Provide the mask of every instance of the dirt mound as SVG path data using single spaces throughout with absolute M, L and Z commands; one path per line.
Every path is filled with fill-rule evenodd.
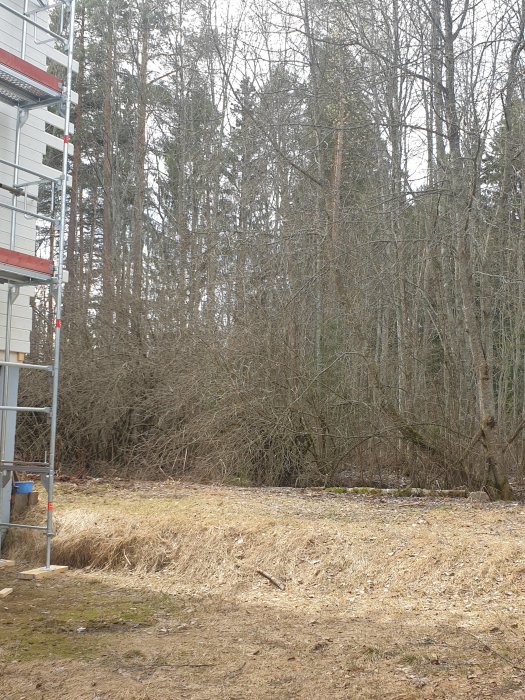
M 191 487 L 141 486 L 137 488 L 88 487 L 83 489 L 60 488 L 53 561 L 74 567 L 115 572 L 126 576 L 149 577 L 163 587 L 203 592 L 229 591 L 241 596 L 259 592 L 261 583 L 256 570 L 266 571 L 284 583 L 289 594 L 337 602 L 346 597 L 380 596 L 385 605 L 406 597 L 460 598 L 465 601 L 485 596 L 504 596 L 505 601 L 522 592 L 525 567 L 525 511 L 521 505 L 476 505 L 455 501 L 387 500 L 308 492 Z M 40 558 L 43 542 L 40 534 L 20 532 L 11 541 L 10 556 L 32 560 Z

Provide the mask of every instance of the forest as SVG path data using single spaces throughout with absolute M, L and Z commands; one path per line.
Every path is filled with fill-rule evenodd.
M 521 185 L 525 161 L 524 0 L 238 0 L 113 0 L 83 0 L 77 14 L 76 56 L 79 61 L 68 235 L 58 438 L 60 468 L 78 474 L 184 478 L 244 485 L 319 486 L 348 482 L 360 485 L 485 488 L 492 498 L 512 498 L 512 485 L 525 471 L 525 194 Z M 31 363 L 45 360 L 52 341 L 52 299 L 39 291 L 34 298 Z M 27 459 L 45 450 L 39 417 L 21 416 L 17 450 Z M 28 375 L 21 388 L 21 405 L 39 405 L 50 390 L 45 377 Z M 39 226 L 39 250 L 54 253 L 56 230 Z

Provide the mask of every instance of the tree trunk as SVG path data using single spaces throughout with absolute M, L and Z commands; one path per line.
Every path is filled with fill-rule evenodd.
M 140 61 L 137 80 L 138 85 L 137 96 L 137 121 L 135 143 L 135 192 L 132 213 L 132 253 L 133 267 L 131 313 L 131 322 L 134 333 L 138 338 L 142 338 L 143 330 L 144 302 L 142 296 L 143 284 L 144 213 L 146 185 L 146 129 L 148 94 L 148 72 L 149 30 L 147 11 L 147 5 L 143 4 L 140 25 Z

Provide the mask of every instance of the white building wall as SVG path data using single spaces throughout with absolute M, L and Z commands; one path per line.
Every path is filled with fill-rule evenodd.
M 48 57 L 65 62 L 56 50 L 53 39 L 36 29 L 36 42 L 34 28 L 26 24 L 26 51 L 22 57 L 22 41 L 23 21 L 0 6 L 0 48 L 22 58 L 40 69 L 47 70 Z M 28 119 L 21 129 L 20 154 L 19 164 L 43 174 L 58 174 L 41 164 L 46 151 L 46 143 L 61 149 L 61 141 L 45 131 L 46 122 L 57 123 L 57 116 L 49 113 L 46 108 L 29 110 Z M 16 237 L 14 250 L 33 255 L 39 253 L 35 250 L 36 220 L 21 214 L 14 214 L 6 208 L 0 207 L 0 247 L 9 248 L 12 222 L 12 216 L 16 216 Z M 13 308 L 11 350 L 13 354 L 29 352 L 31 321 L 30 297 L 35 290 L 23 286 Z M 17 109 L 0 101 L 0 159 L 14 162 Z M 0 283 L 0 358 L 5 347 L 6 305 L 7 285 Z M 0 163 L 0 183 L 12 186 L 14 182 L 14 169 Z M 15 201 L 16 206 L 36 211 L 36 203 L 18 196 Z M 24 11 L 24 0 L 2 0 L 20 13 Z M 12 194 L 0 188 L 0 203 L 12 204 Z M 47 22 L 47 11 L 40 11 L 36 16 L 39 23 Z M 32 176 L 19 171 L 19 182 L 35 180 Z M 29 0 L 29 11 L 41 6 L 34 0 Z M 29 194 L 38 195 L 38 187 L 27 188 Z

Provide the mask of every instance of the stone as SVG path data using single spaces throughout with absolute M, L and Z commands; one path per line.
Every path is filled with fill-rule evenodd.
M 468 501 L 469 500 L 473 502 L 490 502 L 490 498 L 489 498 L 488 494 L 483 491 L 476 491 L 474 492 L 470 492 L 468 497 Z

